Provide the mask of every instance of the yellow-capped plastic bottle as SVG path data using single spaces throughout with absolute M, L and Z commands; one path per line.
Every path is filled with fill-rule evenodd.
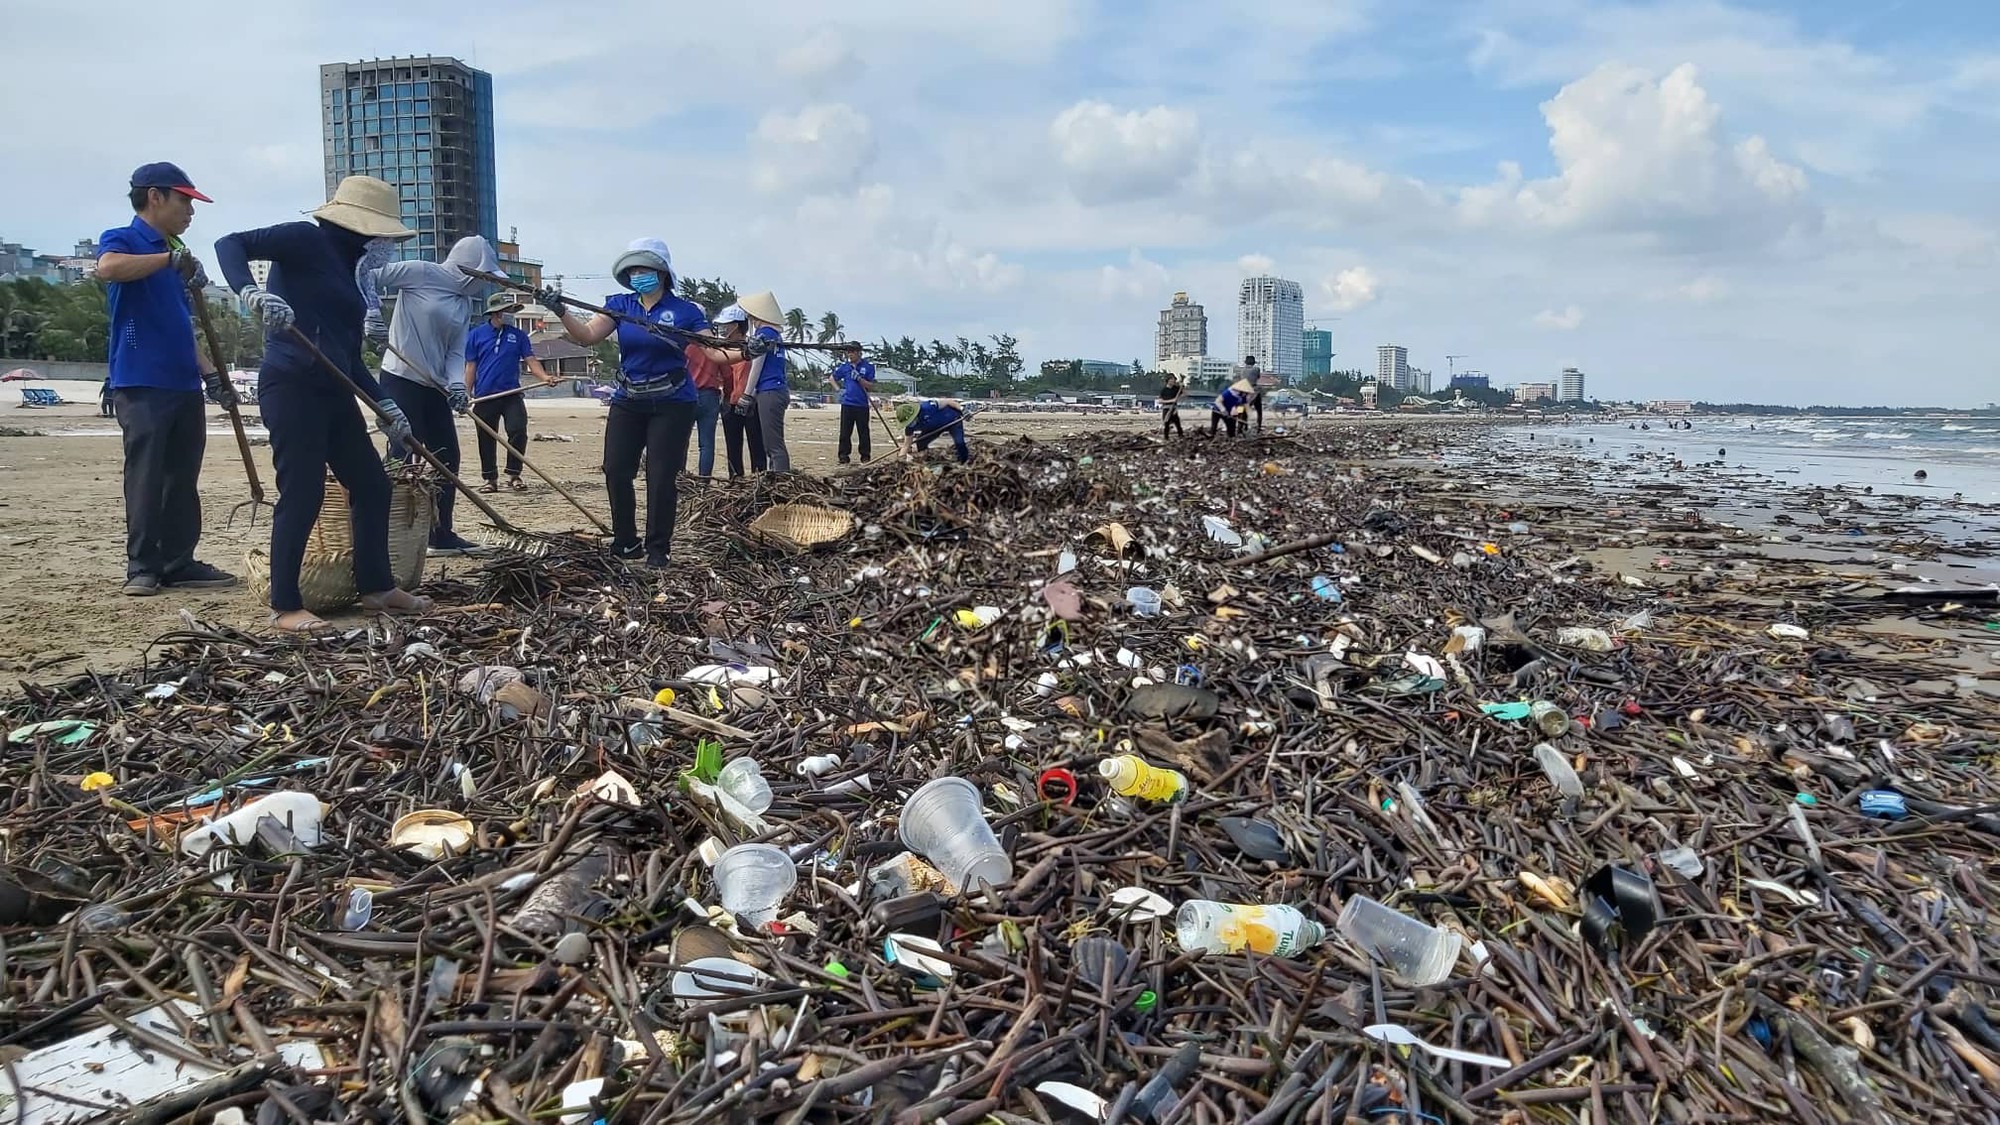
M 1186 796 L 1188 785 L 1186 777 L 1176 770 L 1152 766 L 1136 755 L 1122 754 L 1102 760 L 1098 768 L 1100 774 L 1115 793 L 1121 796 L 1164 802 L 1179 800 Z

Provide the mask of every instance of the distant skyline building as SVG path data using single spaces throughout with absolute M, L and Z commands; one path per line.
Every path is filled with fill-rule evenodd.
M 1186 292 L 1176 292 L 1169 307 L 1161 311 L 1156 332 L 1156 364 L 1175 358 L 1205 356 L 1208 352 L 1208 326 L 1204 306 L 1191 302 Z
M 1304 326 L 1302 289 L 1297 282 L 1265 276 L 1244 279 L 1239 289 L 1237 325 L 1237 357 L 1254 356 L 1263 371 L 1277 374 L 1287 381 L 1303 375 L 1302 351 Z
M 1181 376 L 1190 388 L 1203 389 L 1213 384 L 1227 381 L 1233 375 L 1234 365 L 1230 360 L 1204 356 L 1183 356 L 1170 358 L 1162 362 L 1161 369 Z
M 1333 349 L 1331 331 L 1323 329 L 1309 328 L 1302 333 L 1302 375 L 1306 377 L 1331 375 L 1332 370 Z
M 491 75 L 449 57 L 415 56 L 321 65 L 320 70 L 325 186 L 329 197 L 340 180 L 350 175 L 371 175 L 397 187 L 403 223 L 418 234 L 400 245 L 401 257 L 439 262 L 457 239 L 474 234 L 498 242 L 493 101 Z
M 1559 377 L 1557 401 L 1562 402 L 1581 401 L 1585 399 L 1585 374 L 1576 368 L 1569 367 L 1562 369 Z
M 1514 400 L 1520 403 L 1529 403 L 1555 400 L 1558 388 L 1555 382 L 1523 382 L 1514 388 Z
M 1429 370 L 1410 367 L 1409 372 L 1409 391 L 1416 394 L 1429 395 L 1432 391 L 1432 374 Z
M 1452 377 L 1449 385 L 1450 389 L 1469 389 L 1490 390 L 1490 377 L 1486 374 L 1475 372 L 1458 373 Z
M 1378 358 L 1377 383 L 1400 392 L 1409 390 L 1411 377 L 1407 357 L 1407 347 L 1399 345 L 1378 345 Z

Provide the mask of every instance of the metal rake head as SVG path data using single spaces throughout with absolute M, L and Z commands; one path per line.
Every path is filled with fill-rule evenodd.
M 233 527 L 234 522 L 241 514 L 245 508 L 250 509 L 248 517 L 248 526 L 255 528 L 257 524 L 258 508 L 273 508 L 270 503 L 260 498 L 254 498 L 240 503 L 232 507 L 225 527 Z

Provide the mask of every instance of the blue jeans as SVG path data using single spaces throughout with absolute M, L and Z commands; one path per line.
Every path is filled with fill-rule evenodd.
M 695 425 L 698 444 L 698 475 L 705 477 L 711 476 L 714 466 L 717 423 L 721 407 L 721 389 L 699 389 L 695 414 Z

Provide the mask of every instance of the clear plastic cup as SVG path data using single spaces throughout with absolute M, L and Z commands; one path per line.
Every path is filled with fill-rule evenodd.
M 770 807 L 773 800 L 772 789 L 764 777 L 757 761 L 750 758 L 737 758 L 724 765 L 717 776 L 715 785 L 752 812 L 762 813 Z
M 1131 605 L 1135 615 L 1141 617 L 1151 617 L 1158 616 L 1161 610 L 1162 598 L 1158 592 L 1146 587 L 1135 586 L 1126 590 L 1126 599 Z
M 907 801 L 900 820 L 899 834 L 903 845 L 929 860 L 961 891 L 976 892 L 982 883 L 1001 886 L 1011 878 L 1011 862 L 984 816 L 980 793 L 970 782 L 957 776 L 933 780 L 918 789 Z
M 796 867 L 787 853 L 776 847 L 763 844 L 743 844 L 728 849 L 713 866 L 712 874 L 722 906 L 751 928 L 761 928 L 776 919 L 779 907 L 795 886 L 797 878 Z
M 1362 895 L 1349 898 L 1335 924 L 1343 936 L 1352 944 L 1382 962 L 1406 982 L 1419 987 L 1435 985 L 1447 979 L 1458 958 L 1460 940 L 1456 934 L 1428 925 Z

